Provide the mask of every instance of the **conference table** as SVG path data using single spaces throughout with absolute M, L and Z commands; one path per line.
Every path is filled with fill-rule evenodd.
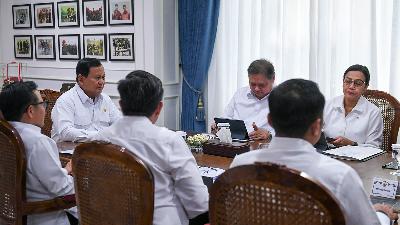
M 381 166 L 393 160 L 390 153 L 386 153 L 376 157 L 364 162 L 352 161 L 344 160 L 340 160 L 353 168 L 357 171 L 363 182 L 364 187 L 367 193 L 371 193 L 373 178 L 377 177 L 385 179 L 397 180 L 396 176 L 389 174 L 393 170 L 383 169 Z M 194 156 L 199 166 L 218 167 L 216 168 L 228 169 L 231 162 L 232 162 L 233 158 L 229 158 L 201 153 L 194 153 Z M 80 143 L 66 142 L 61 142 L 57 144 L 59 151 L 74 149 Z M 265 151 L 269 149 L 258 149 L 258 146 L 263 143 L 261 142 L 254 141 L 250 143 L 250 151 Z M 69 158 L 70 156 L 63 154 L 60 155 Z

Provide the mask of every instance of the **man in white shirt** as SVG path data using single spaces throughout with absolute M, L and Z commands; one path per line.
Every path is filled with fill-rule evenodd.
M 104 128 L 109 126 L 122 116 L 109 96 L 102 92 L 105 84 L 105 74 L 104 69 L 99 60 L 91 58 L 84 58 L 79 61 L 76 68 L 76 79 L 77 85 L 59 97 L 52 111 L 51 116 L 53 122 L 51 136 L 56 142 L 63 141 L 84 141 Z
M 50 138 L 41 133 L 41 128 L 44 124 L 45 109 L 46 105 L 37 89 L 37 85 L 31 81 L 26 82 L 18 82 L 5 86 L 0 94 L 0 108 L 3 113 L 5 119 L 10 122 L 20 135 L 24 144 L 26 152 L 26 196 L 28 201 L 34 201 L 47 200 L 59 196 L 74 194 L 74 189 L 73 178 L 69 175 L 71 172 L 71 163 L 68 163 L 65 168 L 61 167 L 58 150 L 55 142 Z M 68 225 L 69 221 L 64 210 L 54 212 L 31 215 L 27 218 L 28 225 Z
M 275 79 L 275 71 L 272 63 L 264 59 L 260 59 L 252 62 L 248 68 L 248 72 L 249 86 L 240 88 L 234 95 L 225 109 L 224 113 L 224 117 L 231 119 L 244 120 L 250 138 L 258 140 L 271 138 L 274 133 L 273 128 L 268 123 L 265 115 L 269 114 L 268 99 L 268 95 L 272 90 Z
M 357 173 L 349 166 L 337 160 L 328 157 L 317 152 L 313 146 L 321 136 L 322 117 L 325 101 L 323 96 L 314 82 L 300 79 L 293 79 L 285 82 L 276 87 L 269 95 L 269 107 L 268 121 L 274 127 L 276 134 L 269 145 L 268 149 L 263 149 L 246 153 L 236 156 L 231 165 L 232 168 L 240 165 L 251 164 L 258 161 L 266 161 L 283 165 L 304 172 L 325 186 L 336 198 L 343 208 L 345 217 L 347 224 L 356 225 L 367 225 L 390 224 L 390 220 L 397 219 L 397 215 L 390 206 L 379 204 L 373 206 L 370 201 L 363 187 L 363 183 Z
M 154 177 L 155 187 L 154 215 L 153 222 L 154 225 L 187 225 L 191 219 L 208 211 L 208 191 L 202 180 L 195 160 L 188 147 L 182 137 L 164 127 L 159 127 L 154 124 L 157 120 L 163 106 L 162 98 L 163 94 L 163 90 L 161 81 L 153 75 L 144 71 L 134 71 L 126 76 L 126 78 L 120 81 L 118 85 L 118 90 L 121 98 L 120 105 L 124 116 L 109 127 L 100 132 L 91 139 L 95 140 L 106 141 L 124 147 L 139 157 L 151 170 Z

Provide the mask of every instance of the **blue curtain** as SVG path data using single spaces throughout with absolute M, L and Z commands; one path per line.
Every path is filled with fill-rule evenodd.
M 182 69 L 184 77 L 182 87 L 182 104 L 181 129 L 187 131 L 203 132 L 206 131 L 204 113 L 204 108 L 202 99 L 205 80 L 206 80 L 213 50 L 217 28 L 220 2 L 220 0 L 179 0 L 179 23 L 180 53 Z

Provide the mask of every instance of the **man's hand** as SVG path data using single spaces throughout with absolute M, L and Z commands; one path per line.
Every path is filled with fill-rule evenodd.
M 214 122 L 211 126 L 211 133 L 215 135 L 218 131 L 218 128 L 216 124 Z
M 374 207 L 377 212 L 381 212 L 386 214 L 391 220 L 396 220 L 398 219 L 398 215 L 395 211 L 394 213 L 393 207 L 390 206 L 385 204 L 374 204 Z
M 250 139 L 257 140 L 265 140 L 269 139 L 271 135 L 269 131 L 256 127 L 258 126 L 253 122 L 252 126 L 253 126 L 254 131 L 249 134 Z
M 336 139 L 330 142 L 330 143 L 338 147 L 350 145 L 353 145 L 354 143 L 354 141 L 353 141 L 341 136 L 340 136 L 333 139 Z
M 71 160 L 66 164 L 67 165 L 63 168 L 66 169 L 69 175 L 72 175 L 72 161 Z

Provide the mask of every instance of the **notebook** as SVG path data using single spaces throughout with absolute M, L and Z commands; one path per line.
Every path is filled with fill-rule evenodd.
M 341 147 L 324 151 L 322 153 L 330 156 L 336 158 L 348 160 L 362 161 L 366 161 L 374 157 L 381 155 L 382 154 L 386 152 L 380 149 L 371 147 L 355 146 L 344 146 L 342 147 Z

